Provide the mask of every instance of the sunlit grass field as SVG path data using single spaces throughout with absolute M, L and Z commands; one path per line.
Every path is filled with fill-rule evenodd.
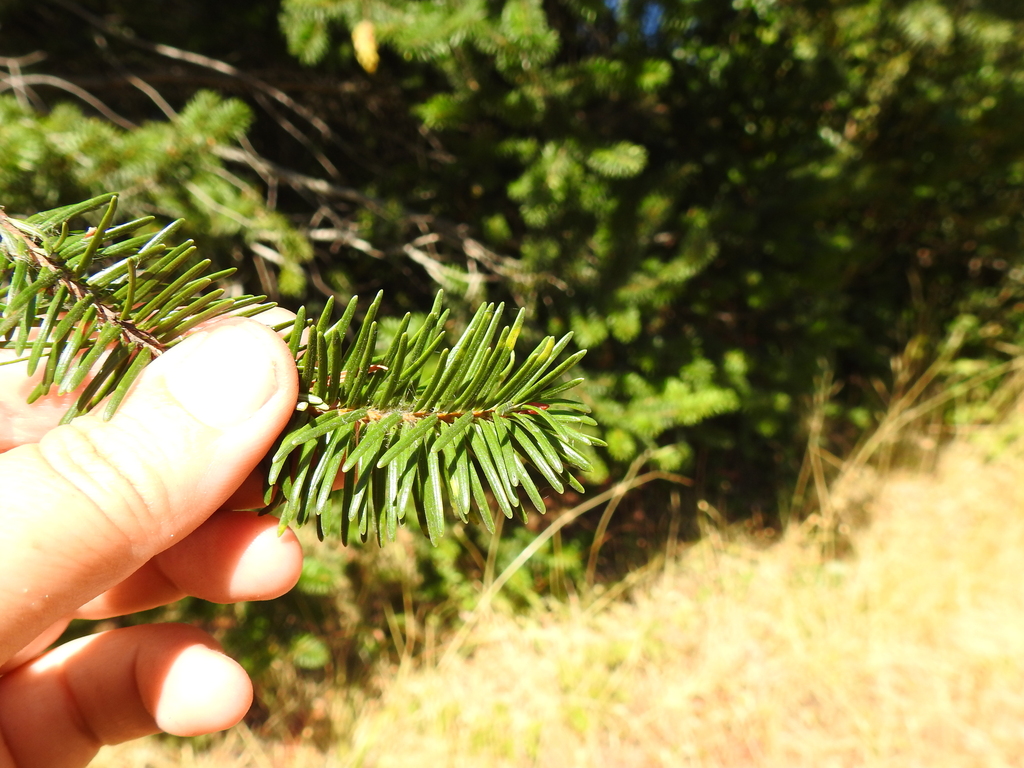
M 440 661 L 413 661 L 399 669 L 383 670 L 379 700 L 340 700 L 332 714 L 344 736 L 327 754 L 300 744 L 262 743 L 240 728 L 206 750 L 151 740 L 106 749 L 96 761 L 102 768 L 374 766 L 616 766 L 1020 766 L 1024 759 L 1024 447 L 1004 425 L 947 447 L 930 471 L 904 472 L 862 481 L 856 513 L 868 522 L 851 532 L 852 549 L 843 559 L 823 558 L 821 543 L 795 527 L 771 547 L 723 530 L 710 530 L 701 543 L 666 561 L 654 562 L 623 589 L 593 601 L 572 603 L 520 618 L 491 615 L 476 624 L 459 651 Z

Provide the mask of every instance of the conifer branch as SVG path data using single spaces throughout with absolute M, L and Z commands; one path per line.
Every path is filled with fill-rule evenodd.
M 482 304 L 455 345 L 445 347 L 447 315 L 440 292 L 430 312 L 419 324 L 407 313 L 386 348 L 379 348 L 377 318 L 383 296 L 379 293 L 357 322 L 358 298 L 352 296 L 339 320 L 333 322 L 333 298 L 316 319 L 300 309 L 293 322 L 278 326 L 296 362 L 301 389 L 293 416 L 268 456 L 264 502 L 284 525 L 315 523 L 319 535 L 389 541 L 411 513 L 434 544 L 443 533 L 447 508 L 463 522 L 478 521 L 493 532 L 492 508 L 525 515 L 520 491 L 540 513 L 546 510 L 540 483 L 562 493 L 565 485 L 584 490 L 571 471 L 590 469 L 585 451 L 602 442 L 583 431 L 594 423 L 583 404 L 561 396 L 583 380 L 564 376 L 583 357 L 583 351 L 561 358 L 572 336 L 545 338 L 519 363 L 515 349 L 525 320 L 522 309 L 511 325 L 502 325 L 503 305 Z M 135 234 L 152 223 L 151 216 L 115 226 L 117 196 L 108 195 L 20 220 L 0 212 L 0 348 L 12 349 L 31 375 L 42 366 L 42 376 L 29 401 L 51 392 L 80 391 L 64 422 L 104 404 L 104 418 L 110 418 L 143 368 L 203 321 L 227 314 L 249 316 L 270 308 L 261 295 L 227 299 L 214 283 L 234 270 L 208 273 L 209 261 L 194 261 L 192 241 L 172 245 L 169 241 L 182 222 L 175 222 L 153 235 Z M 71 221 L 97 208 L 103 211 L 99 225 L 85 232 L 71 232 Z

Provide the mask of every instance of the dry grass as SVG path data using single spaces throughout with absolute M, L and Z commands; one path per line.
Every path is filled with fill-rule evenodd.
M 1006 441 L 999 450 L 960 443 L 944 453 L 935 475 L 894 475 L 879 485 L 868 504 L 871 525 L 853 534 L 854 554 L 846 560 L 823 562 L 797 531 L 767 550 L 715 534 L 677 560 L 645 576 L 629 600 L 608 600 L 517 620 L 494 616 L 479 623 L 462 651 L 443 668 L 402 669 L 385 684 L 382 699 L 337 714 L 350 722 L 348 739 L 328 756 L 303 747 L 259 744 L 241 730 L 207 753 L 171 750 L 152 741 L 105 750 L 97 766 L 305 768 L 309 766 L 725 766 L 1007 766 L 1024 764 L 1024 490 L 1024 458 Z

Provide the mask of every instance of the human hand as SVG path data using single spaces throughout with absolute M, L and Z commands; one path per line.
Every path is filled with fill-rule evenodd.
M 69 768 L 86 765 L 101 746 L 161 731 L 187 736 L 216 731 L 238 723 L 251 702 L 251 684 L 240 666 L 219 652 L 213 639 L 194 627 L 175 624 L 139 626 L 93 635 L 36 656 L 60 634 L 71 618 L 106 618 L 169 603 L 188 594 L 219 602 L 270 598 L 286 592 L 298 580 L 302 554 L 292 533 L 277 537 L 277 520 L 237 510 L 259 505 L 259 479 L 252 473 L 292 414 L 298 393 L 295 366 L 286 346 L 271 330 L 250 320 L 231 319 L 197 333 L 150 364 L 109 423 L 89 414 L 66 426 L 55 426 L 68 403 L 55 398 L 28 406 L 23 401 L 32 387 L 19 365 L 0 366 L 0 673 L 0 768 Z

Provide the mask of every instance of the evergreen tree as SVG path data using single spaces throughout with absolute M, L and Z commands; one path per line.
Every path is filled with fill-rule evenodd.
M 427 3 L 393 0 L 250 3 L 133 5 L 113 0 L 5 4 L 0 35 L 25 64 L 11 63 L 3 131 L 15 135 L 0 156 L 8 209 L 29 211 L 121 186 L 125 211 L 188 217 L 192 234 L 219 266 L 236 266 L 238 288 L 318 304 L 387 285 L 386 314 L 426 310 L 436 287 L 446 288 L 456 316 L 465 323 L 477 302 L 502 299 L 530 310 L 553 336 L 570 331 L 588 348 L 586 399 L 608 431 L 603 461 L 622 465 L 648 449 L 660 463 L 716 480 L 696 495 L 742 483 L 757 497 L 776 484 L 780 467 L 795 462 L 800 413 L 824 365 L 853 383 L 890 378 L 890 357 L 914 338 L 937 339 L 960 313 L 978 316 L 977 354 L 1017 341 L 1020 236 L 1014 221 L 1019 163 L 1021 20 L 1013 6 L 991 0 L 970 4 L 941 0 L 803 3 L 583 0 Z M 105 162 L 80 164 L 77 146 L 104 121 L 68 113 L 59 132 L 45 108 L 42 74 L 90 93 L 139 129 L 102 127 L 110 137 L 82 145 Z M 851 386 L 840 400 L 849 423 L 864 427 L 880 404 L 873 386 Z M 121 148 L 155 166 L 120 180 L 112 170 Z M 202 108 L 186 107 L 200 85 L 248 102 L 203 96 Z M 155 137 L 162 130 L 173 147 L 165 152 Z M 30 58 L 36 48 L 51 54 L 45 63 Z

